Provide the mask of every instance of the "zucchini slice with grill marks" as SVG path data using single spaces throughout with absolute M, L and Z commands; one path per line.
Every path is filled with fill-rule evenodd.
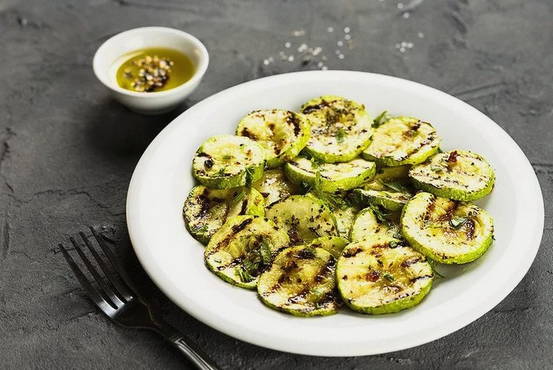
M 337 312 L 340 306 L 336 285 L 335 269 L 336 265 L 336 260 L 330 253 L 323 249 L 303 246 L 297 246 L 282 250 L 276 257 L 270 269 L 261 274 L 257 287 L 259 296 L 263 303 L 272 308 L 281 311 L 297 316 L 307 317 L 331 315 Z
M 187 228 L 194 237 L 203 244 L 207 244 L 212 235 L 221 227 L 227 218 L 239 215 L 264 215 L 264 198 L 256 189 L 238 188 L 221 190 L 208 188 L 202 185 L 193 188 L 185 201 L 183 209 L 183 215 Z
M 382 234 L 378 234 L 372 237 L 359 242 L 352 243 L 345 247 L 341 256 L 338 260 L 336 272 L 339 292 L 345 303 L 352 309 L 359 312 L 371 314 L 380 314 L 397 312 L 417 305 L 431 289 L 433 278 L 432 268 L 423 255 L 408 246 L 404 242 Z
M 439 196 L 462 201 L 470 201 L 482 198 L 487 195 L 492 191 L 495 180 L 495 175 L 493 170 L 489 163 L 480 155 L 469 151 L 458 150 L 435 154 L 428 162 L 415 166 L 409 171 L 409 175 L 416 187 Z
M 374 175 L 376 171 L 376 167 L 375 163 L 358 158 L 348 162 L 338 163 L 324 163 L 320 164 L 304 157 L 297 157 L 286 164 L 284 168 L 287 177 L 293 182 L 297 184 L 306 183 L 312 186 L 317 186 L 318 190 L 326 192 L 333 192 L 339 190 L 349 190 L 357 187 L 371 179 Z
M 302 113 L 306 115 L 311 123 L 311 137 L 305 149 L 313 156 L 327 163 L 346 162 L 355 158 L 369 145 L 372 132 L 372 120 L 362 104 L 337 96 L 324 96 L 310 100 L 301 107 Z
M 348 240 L 342 237 L 338 236 L 325 236 L 314 239 L 307 246 L 314 248 L 321 248 L 327 251 L 331 254 L 336 258 L 339 258 L 343 249 L 349 242 Z
M 378 218 L 373 207 L 369 207 L 360 211 L 357 215 L 351 228 L 350 239 L 353 242 L 359 241 L 375 236 L 373 235 L 382 234 L 397 238 L 401 238 L 401 234 L 399 226 L 392 221 L 381 216 Z
M 406 240 L 415 248 L 428 257 L 438 262 L 449 264 L 461 264 L 473 261 L 485 253 L 493 241 L 493 219 L 486 211 L 472 204 L 461 202 L 439 197 L 429 193 L 421 192 L 411 199 L 403 210 L 401 221 L 402 232 Z
M 265 204 L 268 206 L 291 195 L 298 194 L 299 190 L 297 186 L 286 179 L 282 170 L 280 169 L 265 170 L 262 179 L 251 185 L 260 192 L 265 199 Z
M 195 178 L 201 183 L 211 188 L 220 189 L 227 189 L 247 185 L 261 178 L 263 174 L 265 159 L 264 149 L 254 141 L 248 138 L 244 137 L 228 135 L 221 135 L 212 137 L 204 142 L 197 151 L 193 160 L 193 173 Z
M 276 109 L 270 110 L 261 110 L 253 111 L 242 119 L 239 123 L 236 132 L 237 135 L 244 136 L 256 141 L 264 148 L 266 161 L 269 168 L 277 167 L 285 161 L 296 157 L 300 151 L 304 148 L 308 141 L 310 136 L 310 125 L 308 119 L 302 115 L 291 111 Z
M 397 166 L 409 164 L 416 164 L 424 162 L 430 156 L 438 152 L 440 143 L 440 139 L 436 131 L 430 123 L 422 121 L 413 117 L 395 117 L 387 121 L 375 129 L 370 145 L 362 153 L 363 157 L 369 160 L 374 160 L 379 164 L 385 166 Z
M 330 210 L 323 201 L 313 196 L 307 195 L 293 195 L 270 206 L 266 211 L 266 217 L 270 219 L 289 235 L 291 245 L 296 245 L 309 242 L 314 239 L 323 236 L 338 236 L 335 218 Z
M 255 289 L 258 277 L 271 263 L 276 252 L 280 249 L 288 246 L 289 240 L 285 232 L 280 231 L 273 222 L 258 216 L 236 216 L 228 220 L 212 237 L 205 250 L 204 256 L 207 267 L 223 280 L 237 286 L 249 289 Z
M 410 200 L 413 195 L 407 192 L 370 190 L 358 189 L 354 189 L 352 193 L 359 203 L 365 205 L 365 206 L 370 204 L 382 206 L 384 209 L 395 211 L 399 210 Z

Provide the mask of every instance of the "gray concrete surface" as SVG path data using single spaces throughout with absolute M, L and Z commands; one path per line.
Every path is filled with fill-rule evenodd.
M 38 1 L 0 0 L 0 238 L 0 368 L 17 369 L 45 368 L 58 369 L 81 368 L 186 368 L 180 356 L 151 334 L 117 328 L 102 317 L 88 301 L 55 248 L 56 243 L 85 225 L 106 223 L 115 230 L 118 250 L 135 278 L 170 321 L 187 332 L 226 369 L 304 369 L 503 368 L 553 368 L 553 269 L 552 265 L 553 115 L 553 3 L 549 0 L 433 0 L 402 0 L 409 11 L 407 17 L 396 0 L 321 1 L 158 1 L 142 0 Z M 482 318 L 454 334 L 418 348 L 378 356 L 354 358 L 318 358 L 286 354 L 246 344 L 219 333 L 182 313 L 158 291 L 138 266 L 128 242 L 124 217 L 126 189 L 133 169 L 145 147 L 179 111 L 159 117 L 137 116 L 111 100 L 92 74 L 91 61 L 95 48 L 116 32 L 143 25 L 163 25 L 190 31 L 205 42 L 213 60 L 203 83 L 181 110 L 226 87 L 270 74 L 317 68 L 317 63 L 281 62 L 278 55 L 287 41 L 323 47 L 329 68 L 373 71 L 415 80 L 449 92 L 473 105 L 496 121 L 517 141 L 529 158 L 540 180 L 546 203 L 545 232 L 539 254 L 528 274 L 510 296 Z M 351 27 L 352 48 L 343 48 L 343 60 L 335 55 L 337 38 L 346 26 Z M 413 43 L 413 47 L 400 51 L 402 41 Z M 305 29 L 305 36 L 295 37 L 291 33 Z M 276 60 L 264 65 L 263 61 L 271 56 Z

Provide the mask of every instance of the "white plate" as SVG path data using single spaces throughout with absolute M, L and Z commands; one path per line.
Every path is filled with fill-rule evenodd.
M 528 270 L 538 250 L 542 234 L 544 215 L 542 195 L 537 179 L 529 162 L 515 142 L 496 124 L 483 114 L 458 99 L 424 85 L 392 77 L 361 72 L 339 71 L 314 71 L 279 75 L 248 82 L 228 89 L 202 101 L 179 116 L 160 133 L 146 150 L 133 174 L 127 198 L 127 217 L 129 232 L 136 253 L 144 268 L 162 291 L 184 310 L 206 324 L 229 335 L 254 344 L 278 350 L 302 354 L 326 356 L 351 356 L 377 354 L 404 349 L 432 341 L 464 327 L 494 307 L 512 291 Z M 318 318 L 297 318 L 271 310 L 259 302 L 254 292 L 234 287 L 224 282 L 206 269 L 203 263 L 203 247 L 187 233 L 181 215 L 181 208 L 184 200 L 194 183 L 191 173 L 191 161 L 197 146 L 214 134 L 233 133 L 238 119 L 255 109 L 275 107 L 296 110 L 307 100 L 324 94 L 340 95 L 362 102 L 373 116 L 386 109 L 395 114 L 416 116 L 432 122 L 443 139 L 443 149 L 463 148 L 480 153 L 489 159 L 497 174 L 496 187 L 490 196 L 481 203 L 495 218 L 496 240 L 490 250 L 478 261 L 451 272 L 453 276 L 438 284 L 418 307 L 396 314 L 377 316 L 360 315 L 344 309 L 337 315 Z

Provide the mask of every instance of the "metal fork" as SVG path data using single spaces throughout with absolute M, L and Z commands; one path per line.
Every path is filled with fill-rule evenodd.
M 60 243 L 59 248 L 73 272 L 91 299 L 101 311 L 116 323 L 124 327 L 150 330 L 159 334 L 188 358 L 198 369 L 207 370 L 214 370 L 218 368 L 215 363 L 211 360 L 187 338 L 176 329 L 161 319 L 153 315 L 149 306 L 139 298 L 130 286 L 125 272 L 110 249 L 102 238 L 94 228 L 90 227 L 93 236 L 106 258 L 102 257 L 98 251 L 83 232 L 79 232 L 80 237 L 92 255 L 100 269 L 97 269 L 86 255 L 82 246 L 72 237 L 68 238 L 88 271 L 93 276 L 93 281 L 88 280 L 84 273 L 65 247 Z

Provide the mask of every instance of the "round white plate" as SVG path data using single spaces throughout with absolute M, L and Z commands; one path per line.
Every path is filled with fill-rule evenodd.
M 146 271 L 165 294 L 184 310 L 202 322 L 233 337 L 268 348 L 302 354 L 326 356 L 351 356 L 377 354 L 404 349 L 426 343 L 458 330 L 475 320 L 494 307 L 512 291 L 528 270 L 538 250 L 542 234 L 544 215 L 542 195 L 537 179 L 529 162 L 517 144 L 496 124 L 482 113 L 456 98 L 424 85 L 388 76 L 352 71 L 313 71 L 278 75 L 249 82 L 230 88 L 206 99 L 180 115 L 159 134 L 146 150 L 136 168 L 129 187 L 127 202 L 127 217 L 129 232 L 136 254 Z M 333 316 L 314 318 L 297 318 L 271 310 L 258 301 L 256 293 L 229 285 L 207 270 L 203 262 L 203 247 L 186 232 L 181 215 L 183 201 L 194 184 L 191 174 L 191 163 L 195 150 L 206 139 L 213 135 L 233 132 L 239 119 L 254 109 L 279 108 L 298 110 L 301 104 L 311 98 L 328 94 L 344 96 L 366 104 L 367 111 L 374 116 L 385 109 L 396 115 L 412 115 L 431 122 L 443 139 L 443 149 L 463 148 L 483 154 L 495 168 L 497 176 L 496 187 L 490 196 L 479 203 L 495 217 L 496 240 L 488 252 L 476 262 L 448 271 L 449 278 L 438 283 L 419 306 L 396 314 L 373 316 L 357 314 L 345 309 Z

